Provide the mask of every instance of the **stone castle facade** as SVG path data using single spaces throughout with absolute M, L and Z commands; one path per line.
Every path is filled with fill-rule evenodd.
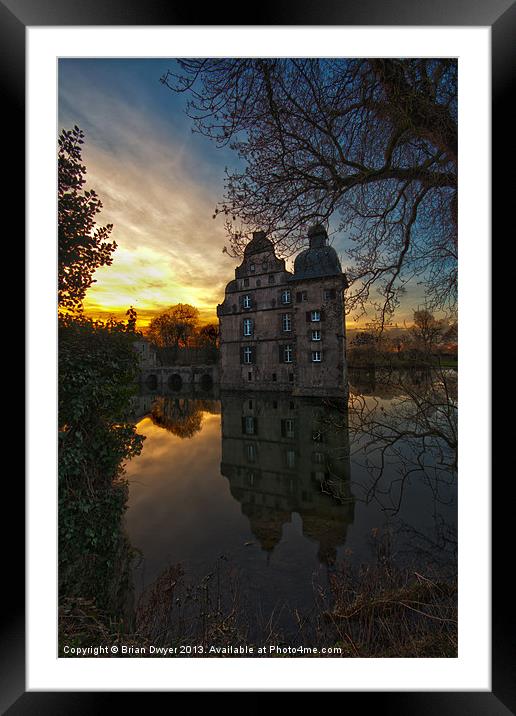
M 347 391 L 346 346 L 344 308 L 344 293 L 347 281 L 335 250 L 328 245 L 327 233 L 320 224 L 308 231 L 309 247 L 296 256 L 293 273 L 286 270 L 285 261 L 276 256 L 272 242 L 261 232 L 255 232 L 245 249 L 242 264 L 235 269 L 235 278 L 227 284 L 224 302 L 217 307 L 220 330 L 220 388 L 228 390 L 285 390 L 297 395 L 323 396 L 332 395 L 344 397 Z

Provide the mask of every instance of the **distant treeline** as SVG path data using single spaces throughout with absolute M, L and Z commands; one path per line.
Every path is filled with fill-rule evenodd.
M 457 342 L 458 328 L 457 321 L 438 320 L 427 310 L 414 311 L 414 324 L 403 332 L 373 329 L 359 332 L 348 341 L 347 358 L 349 367 L 363 367 L 387 365 L 420 366 L 438 363 L 442 365 L 456 365 L 458 349 Z
M 174 364 L 178 365 L 207 364 L 215 363 L 218 359 L 219 339 L 219 329 L 217 324 L 200 325 L 198 309 L 188 304 L 178 304 L 174 305 L 152 320 L 145 336 L 155 348 L 159 362 L 163 365 Z

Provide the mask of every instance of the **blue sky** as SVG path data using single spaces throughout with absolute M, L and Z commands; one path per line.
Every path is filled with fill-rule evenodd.
M 232 278 L 236 261 L 222 252 L 225 240 L 222 218 L 212 219 L 216 204 L 222 198 L 225 166 L 230 169 L 238 167 L 237 155 L 228 148 L 218 148 L 207 138 L 192 132 L 192 122 L 185 114 L 186 96 L 172 92 L 160 82 L 160 77 L 176 63 L 173 59 L 60 59 L 59 64 L 59 130 L 77 125 L 86 132 L 83 159 L 87 169 L 88 186 L 96 190 L 104 205 L 98 224 L 114 223 L 112 237 L 118 244 L 112 265 L 98 270 L 95 275 L 96 282 L 88 291 L 85 303 L 87 313 L 100 317 L 123 316 L 130 304 L 136 307 L 142 325 L 174 303 L 185 302 L 198 306 L 204 320 L 215 320 L 215 306 L 223 300 L 225 284 Z M 333 233 L 332 242 L 346 267 L 345 236 Z M 399 319 L 412 317 L 410 312 L 401 312 Z M 419 294 L 417 288 L 406 300 Z

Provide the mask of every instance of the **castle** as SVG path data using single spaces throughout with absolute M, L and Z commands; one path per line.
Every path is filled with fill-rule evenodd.
M 289 391 L 294 395 L 321 396 L 345 396 L 347 391 L 347 377 L 345 349 L 344 291 L 348 284 L 336 252 L 328 243 L 327 231 L 319 223 L 308 231 L 309 247 L 296 256 L 293 273 L 286 270 L 285 260 L 277 257 L 272 243 L 262 231 L 253 233 L 253 238 L 246 246 L 242 263 L 235 269 L 235 278 L 227 284 L 223 303 L 217 306 L 220 330 L 220 388 L 228 390 L 274 390 Z

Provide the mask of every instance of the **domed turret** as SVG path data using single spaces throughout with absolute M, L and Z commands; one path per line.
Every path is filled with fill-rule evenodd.
M 290 522 L 290 513 L 286 510 L 277 509 L 260 506 L 250 503 L 244 503 L 242 506 L 242 511 L 249 519 L 251 530 L 264 551 L 271 553 L 282 538 L 282 534 L 283 524 Z
M 294 273 L 295 279 L 313 278 L 338 275 L 342 275 L 342 268 L 335 249 L 327 244 L 328 238 L 326 230 L 321 224 L 317 224 L 308 231 L 309 244 L 309 248 L 301 252 L 296 258 L 294 264 Z
M 267 251 L 274 251 L 274 246 L 272 242 L 266 238 L 266 235 L 264 231 L 253 232 L 253 237 L 249 243 L 246 246 L 244 250 L 244 256 L 248 257 L 253 254 L 262 252 Z
M 323 225 L 319 224 L 316 224 L 308 230 L 309 244 L 310 248 L 320 248 L 326 245 L 327 239 L 327 233 Z

